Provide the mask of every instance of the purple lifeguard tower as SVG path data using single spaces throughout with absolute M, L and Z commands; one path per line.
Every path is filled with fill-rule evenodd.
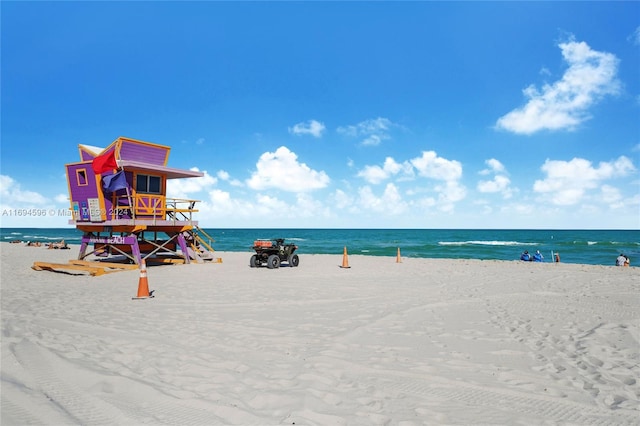
M 120 137 L 103 149 L 79 144 L 80 162 L 67 164 L 66 171 L 73 219 L 69 222 L 83 232 L 79 256 L 80 261 L 91 255 L 107 258 L 111 256 L 124 257 L 133 263 L 141 264 L 142 260 L 170 263 L 195 261 L 199 263 L 213 259 L 212 238 L 205 233 L 192 218 L 197 200 L 168 198 L 166 194 L 167 180 L 172 179 L 201 177 L 204 173 L 167 167 L 170 147 L 124 137 Z

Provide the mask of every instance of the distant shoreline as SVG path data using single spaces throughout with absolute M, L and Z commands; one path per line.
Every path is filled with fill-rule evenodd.
M 370 231 L 409 231 L 413 230 L 424 231 L 606 231 L 617 231 L 639 232 L 640 228 L 636 229 L 630 228 L 403 228 L 399 227 L 393 228 L 343 228 L 339 227 L 327 228 L 294 228 L 272 227 L 223 227 L 207 226 L 197 225 L 201 228 L 207 230 L 218 230 L 222 231 L 233 230 L 283 230 L 287 231 L 306 230 L 321 230 L 334 231 L 347 230 Z M 0 229 L 11 230 L 31 229 L 46 230 L 77 230 L 72 226 L 68 227 L 0 227 Z
M 470 262 L 501 263 L 511 264 L 516 263 L 539 265 L 559 264 L 568 265 L 621 268 L 614 265 L 596 265 L 592 264 L 571 262 L 572 263 L 558 263 L 547 260 L 542 262 L 524 261 L 517 259 L 508 260 L 500 259 L 457 258 L 427 257 L 406 257 L 401 255 L 401 263 L 405 261 L 413 261 L 428 260 L 450 262 L 457 264 L 469 264 Z M 21 247 L 32 250 L 37 253 L 38 250 L 53 251 L 62 251 L 69 254 L 69 259 L 76 259 L 80 248 L 80 244 L 68 244 L 68 249 L 61 250 L 48 248 L 45 244 L 38 246 L 26 246 L 26 242 L 19 243 L 14 243 L 3 241 L 0 246 L 7 245 Z M 397 259 L 397 255 L 389 255 L 362 253 L 347 253 L 348 257 L 385 258 L 392 259 L 393 264 Z M 327 253 L 306 253 L 300 254 L 302 264 L 304 257 L 310 256 L 317 257 L 334 257 L 339 260 L 343 258 L 343 252 L 333 254 Z M 233 250 L 215 251 L 214 253 L 219 256 L 229 253 L 235 255 L 243 254 L 247 256 L 247 265 L 249 265 L 249 259 L 253 251 L 248 249 L 245 251 Z M 104 259 L 90 256 L 87 260 L 99 261 Z M 631 263 L 630 268 L 639 268 Z

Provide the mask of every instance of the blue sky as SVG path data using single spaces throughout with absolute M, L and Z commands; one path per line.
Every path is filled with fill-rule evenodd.
M 1 121 L 0 219 L 3 227 L 65 227 L 68 219 L 55 213 L 39 217 L 12 216 L 13 209 L 44 209 L 48 212 L 68 207 L 64 164 L 78 161 L 78 143 L 105 147 L 120 135 L 171 146 L 169 166 L 204 171 L 204 178 L 170 182 L 170 195 L 200 200 L 198 219 L 207 228 L 248 227 L 377 228 L 640 228 L 640 2 L 1 2 Z

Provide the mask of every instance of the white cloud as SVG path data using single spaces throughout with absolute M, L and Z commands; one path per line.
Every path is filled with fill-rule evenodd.
M 635 45 L 640 45 L 640 26 L 635 29 L 635 30 L 628 38 L 628 40 L 632 42 Z
M 404 213 L 407 209 L 408 205 L 403 200 L 397 188 L 393 183 L 387 184 L 383 193 L 380 197 L 377 197 L 369 186 L 365 186 L 359 189 L 357 204 L 365 211 L 374 212 L 389 215 L 396 215 Z
M 606 95 L 614 95 L 619 93 L 620 83 L 616 78 L 618 59 L 611 53 L 595 51 L 584 42 L 571 41 L 559 44 L 563 58 L 569 66 L 560 80 L 550 84 L 545 84 L 540 91 L 532 85 L 524 89 L 524 95 L 530 100 L 522 107 L 514 110 L 499 118 L 496 124 L 497 128 L 520 134 L 531 134 L 541 130 L 557 130 L 566 129 L 571 130 L 590 118 L 588 109 Z
M 455 203 L 460 201 L 466 197 L 466 188 L 456 180 L 450 180 L 445 182 L 445 184 L 436 186 L 436 190 L 439 194 L 438 200 L 439 208 L 444 211 L 452 211 Z
M 294 214 L 300 217 L 320 217 L 324 216 L 327 217 L 331 215 L 330 210 L 325 207 L 323 203 L 313 198 L 307 193 L 300 193 L 296 195 L 296 208 L 292 210 L 295 212 Z
M 437 192 L 437 198 L 426 197 L 418 202 L 421 206 L 429 206 L 437 205 L 440 210 L 451 211 L 455 203 L 466 197 L 466 189 L 460 182 L 462 175 L 462 166 L 460 162 L 439 157 L 435 151 L 423 151 L 421 156 L 399 164 L 391 157 L 386 158 L 383 166 L 367 166 L 359 172 L 358 176 L 363 177 L 368 183 L 377 184 L 395 175 L 409 176 L 414 177 L 417 171 L 417 176 L 435 180 L 439 183 L 429 190 Z M 389 203 L 400 202 L 394 199 L 394 194 L 399 194 L 395 185 L 388 184 L 385 190 L 385 196 L 379 198 L 375 197 L 369 187 L 363 187 L 360 191 L 360 200 L 365 208 L 374 210 L 378 204 L 384 202 Z M 418 193 L 427 192 L 426 187 L 407 191 L 407 194 L 412 196 Z M 495 167 L 499 167 L 500 162 L 490 162 Z
M 372 184 L 377 184 L 387 179 L 393 175 L 403 172 L 407 175 L 412 174 L 412 167 L 410 163 L 406 162 L 402 163 L 398 163 L 391 157 L 387 157 L 382 167 L 376 165 L 372 166 L 365 166 L 364 169 L 358 172 L 358 176 L 363 178 L 368 182 Z
M 614 206 L 622 200 L 621 191 L 617 188 L 607 184 L 601 186 L 600 191 L 601 189 L 601 196 L 604 203 Z
M 342 126 L 337 128 L 337 132 L 351 137 L 363 137 L 362 144 L 372 146 L 379 145 L 382 141 L 390 138 L 388 133 L 390 129 L 394 124 L 388 118 L 377 117 L 379 118 L 366 120 L 354 125 Z
M 434 151 L 424 151 L 421 156 L 399 164 L 391 157 L 386 158 L 383 166 L 367 166 L 359 172 L 358 176 L 363 177 L 368 183 L 377 184 L 395 175 L 414 178 L 416 174 L 420 177 L 434 180 L 438 183 L 430 188 L 424 187 L 408 190 L 406 194 L 414 197 L 417 193 L 436 192 L 438 198 L 426 197 L 417 201 L 417 205 L 427 208 L 435 205 L 443 211 L 451 211 L 455 203 L 463 199 L 466 195 L 466 189 L 460 182 L 462 175 L 462 166 L 460 162 L 439 157 Z M 401 200 L 398 189 L 394 184 L 387 184 L 384 196 L 376 197 L 368 186 L 361 188 L 359 194 L 359 204 L 366 210 L 376 210 L 377 206 L 382 206 L 391 211 L 405 211 L 407 204 Z
M 240 224 L 246 223 L 246 220 L 263 215 L 269 215 L 277 213 L 282 216 L 287 217 L 286 213 L 292 210 L 286 203 L 274 197 L 262 194 L 257 194 L 254 200 L 238 198 L 234 198 L 230 192 L 219 189 L 214 189 L 208 192 L 208 200 L 197 205 L 199 212 L 198 218 L 201 222 L 208 219 L 224 219 L 232 221 L 236 226 Z
M 240 180 L 236 179 L 232 179 L 229 173 L 224 170 L 221 170 L 216 173 L 217 178 L 222 181 L 228 182 L 230 185 L 234 186 L 239 187 L 243 186 L 243 184 Z
M 450 160 L 440 157 L 433 151 L 423 151 L 421 157 L 414 158 L 409 162 L 418 170 L 418 176 L 436 180 L 443 182 L 438 184 L 433 188 L 438 194 L 437 201 L 429 197 L 421 201 L 421 204 L 427 206 L 432 205 L 436 205 L 439 210 L 446 212 L 451 212 L 456 202 L 460 201 L 466 197 L 466 188 L 460 182 L 462 175 L 462 167 L 461 163 L 455 160 Z
M 341 209 L 345 209 L 353 205 L 354 202 L 351 196 L 350 196 L 345 192 L 343 190 L 337 189 L 331 198 L 333 202 L 332 203 L 336 208 Z
M 306 122 L 297 123 L 292 127 L 288 128 L 289 133 L 296 135 L 303 135 L 307 134 L 311 135 L 316 138 L 320 138 L 325 129 L 324 123 L 317 121 L 312 119 Z
M 383 138 L 385 139 L 389 137 L 383 134 L 375 134 L 369 136 L 362 140 L 362 145 L 369 146 L 374 146 L 378 145 L 382 142 Z
M 482 193 L 502 193 L 503 197 L 506 199 L 511 197 L 513 192 L 510 186 L 511 180 L 506 176 L 507 172 L 506 169 L 502 163 L 495 159 L 491 159 L 484 161 L 489 167 L 480 172 L 481 175 L 487 175 L 494 174 L 493 180 L 482 180 L 478 182 L 477 187 L 478 191 Z
M 323 188 L 329 184 L 330 180 L 327 174 L 323 171 L 316 171 L 311 169 L 304 163 L 298 162 L 297 155 L 283 145 L 274 152 L 267 152 L 261 155 L 256 165 L 256 171 L 253 172 L 251 178 L 246 181 L 247 185 L 254 190 L 261 190 L 269 188 L 273 188 L 291 192 L 303 192 Z
M 255 212 L 261 215 L 270 215 L 274 213 L 280 213 L 281 216 L 286 216 L 291 210 L 287 204 L 287 203 L 275 197 L 263 194 L 258 194 L 256 198 L 256 205 Z
M 0 197 L 3 205 L 11 206 L 13 208 L 30 208 L 36 206 L 41 206 L 50 201 L 47 198 L 36 192 L 22 189 L 19 183 L 9 176 L 5 175 L 0 175 Z
M 69 213 L 69 203 L 67 194 L 59 194 L 50 199 L 34 191 L 23 189 L 20 183 L 8 175 L 0 175 L 0 225 L 4 227 L 61 227 L 68 226 L 68 222 L 71 217 Z M 65 179 L 60 181 L 60 188 L 65 186 Z
M 54 197 L 54 201 L 58 203 L 69 203 L 69 195 L 67 194 L 59 194 Z
M 437 156 L 436 152 L 432 151 L 423 151 L 422 156 L 410 160 L 410 162 L 418 171 L 419 176 L 440 180 L 448 181 L 459 180 L 462 176 L 462 167 L 461 163 L 455 160 L 448 160 Z
M 257 193 L 252 200 L 233 198 L 231 193 L 219 189 L 215 189 L 209 192 L 208 200 L 197 205 L 198 211 L 198 218 L 200 222 L 213 220 L 217 222 L 223 220 L 233 226 L 246 226 L 257 217 L 278 217 L 284 220 L 294 221 L 303 218 L 311 218 L 315 220 L 324 217 L 331 217 L 334 206 L 330 209 L 325 206 L 322 201 L 316 200 L 306 193 L 296 194 L 295 200 L 291 203 L 271 195 Z
M 255 215 L 255 208 L 254 204 L 246 200 L 232 198 L 231 193 L 218 189 L 214 189 L 208 192 L 208 199 L 196 205 L 198 211 L 198 219 L 201 223 L 207 220 L 214 220 L 222 219 L 242 221 Z M 239 225 L 242 222 L 238 222 L 233 225 Z
M 188 194 L 198 193 L 199 192 L 208 190 L 217 183 L 217 178 L 209 175 L 207 171 L 204 171 L 204 176 L 195 178 L 171 179 L 167 180 L 167 196 L 177 198 L 186 198 Z M 196 167 L 192 167 L 190 171 L 201 171 Z
M 499 160 L 495 159 L 491 159 L 485 160 L 485 164 L 487 164 L 488 168 L 481 171 L 480 174 L 487 175 L 487 174 L 496 173 L 506 173 L 506 170 L 504 166 Z
M 546 160 L 541 169 L 548 176 L 544 179 L 535 181 L 533 188 L 535 192 L 548 196 L 552 203 L 558 205 L 575 205 L 583 199 L 587 191 L 598 188 L 602 181 L 631 174 L 636 170 L 632 162 L 626 156 L 622 156 L 611 162 L 602 162 L 595 168 L 590 161 L 580 158 L 575 158 L 569 161 Z M 612 192 L 608 187 L 603 189 L 603 193 L 610 199 Z
M 487 181 L 480 181 L 477 186 L 478 190 L 483 193 L 490 193 L 503 192 L 507 190 L 510 184 L 510 179 L 505 176 L 496 175 L 493 180 Z

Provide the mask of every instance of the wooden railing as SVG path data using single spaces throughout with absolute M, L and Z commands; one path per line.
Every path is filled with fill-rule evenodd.
M 164 218 L 166 210 L 164 202 L 165 201 L 165 197 L 161 195 L 145 194 L 138 194 L 134 197 L 135 215 L 136 217 L 141 216 L 148 216 Z
M 184 199 L 170 198 L 166 198 L 166 208 L 165 208 L 167 220 L 178 221 L 185 221 L 192 222 L 192 213 L 199 212 L 195 209 L 195 205 L 199 200 Z
M 149 194 L 137 194 L 133 196 L 122 195 L 112 200 L 114 206 L 108 219 L 115 220 L 127 217 L 134 219 L 168 220 L 174 222 L 191 222 L 193 219 L 192 214 L 196 212 L 195 205 L 200 200 L 172 198 L 168 198 L 161 195 Z

